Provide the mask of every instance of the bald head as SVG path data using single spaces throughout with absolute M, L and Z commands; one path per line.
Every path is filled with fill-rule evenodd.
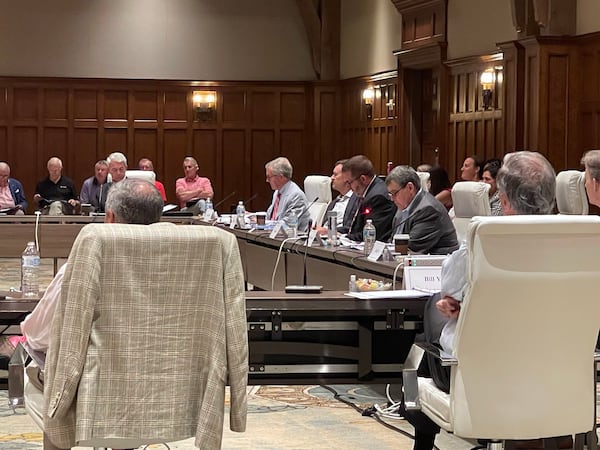
M 63 169 L 62 161 L 57 157 L 53 157 L 48 160 L 47 167 L 48 172 L 50 180 L 56 183 L 60 178 L 62 174 L 62 167 Z

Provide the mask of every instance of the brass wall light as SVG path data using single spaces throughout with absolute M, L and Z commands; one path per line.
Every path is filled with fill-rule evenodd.
M 214 120 L 215 113 L 216 109 L 216 100 L 217 98 L 216 91 L 210 90 L 205 90 L 201 91 L 193 91 L 193 95 L 192 100 L 196 119 L 202 121 L 207 121 Z
M 486 69 L 480 76 L 480 82 L 482 89 L 482 102 L 484 110 L 487 110 L 491 108 L 493 99 L 493 91 L 495 86 L 496 76 L 494 69 Z
M 374 90 L 373 88 L 367 88 L 362 91 L 362 98 L 365 109 L 366 116 L 367 120 L 371 120 L 372 119 L 372 115 L 373 103 L 375 95 Z

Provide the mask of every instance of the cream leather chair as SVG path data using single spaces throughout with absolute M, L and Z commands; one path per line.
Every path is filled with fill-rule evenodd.
M 472 217 L 477 216 L 487 216 L 491 215 L 489 199 L 489 193 L 490 185 L 482 182 L 464 181 L 455 183 L 451 191 L 453 207 L 450 213 L 456 230 L 459 243 L 465 240 L 468 227 Z
M 154 184 L 156 180 L 156 175 L 154 171 L 134 170 L 127 170 L 126 173 L 126 177 L 129 178 L 134 178 L 145 179 L 145 180 L 150 182 L 150 183 Z
M 429 172 L 417 172 L 418 177 L 419 176 L 421 183 L 421 187 L 424 191 L 428 192 L 429 190 L 429 182 L 430 176 Z
M 313 224 L 321 225 L 328 205 L 332 201 L 331 182 L 331 178 L 326 176 L 318 175 L 308 175 L 304 181 L 304 191 L 310 206 L 309 210 L 309 214 Z M 316 198 L 318 200 L 314 202 Z
M 589 205 L 585 187 L 585 172 L 574 170 L 566 170 L 558 173 L 556 177 L 556 199 L 558 212 L 562 214 L 588 215 L 589 211 Z
M 502 440 L 533 439 L 590 432 L 595 424 L 594 349 L 600 323 L 600 302 L 596 301 L 600 276 L 600 218 L 595 216 L 555 216 L 476 217 L 468 232 L 468 292 L 462 304 L 454 342 L 454 360 L 448 362 L 451 367 L 450 394 L 440 391 L 429 378 L 418 378 L 418 398 L 422 411 L 442 428 L 461 437 Z M 502 448 L 496 442 L 493 448 Z

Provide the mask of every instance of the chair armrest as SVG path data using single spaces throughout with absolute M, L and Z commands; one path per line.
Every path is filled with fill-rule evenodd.
M 24 407 L 24 377 L 25 367 L 30 358 L 27 352 L 20 342 L 15 349 L 10 359 L 8 367 L 8 390 L 9 404 L 13 410 L 18 407 Z
M 458 365 L 458 359 L 452 355 L 444 351 L 438 347 L 430 343 L 424 342 L 417 342 L 413 345 L 416 345 L 429 354 L 440 360 L 441 366 L 451 366 Z
M 403 367 L 402 375 L 403 379 L 403 397 L 405 408 L 408 410 L 420 410 L 421 408 L 419 400 L 418 381 L 418 369 L 425 351 L 414 343 L 413 344 L 410 350 Z

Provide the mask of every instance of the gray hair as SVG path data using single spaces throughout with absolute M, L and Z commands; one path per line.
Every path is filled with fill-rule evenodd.
M 48 160 L 47 165 L 48 169 L 50 165 L 58 165 L 62 170 L 63 165 L 61 159 L 57 157 L 52 157 Z
M 505 194 L 513 210 L 518 214 L 525 214 L 534 215 L 549 214 L 553 212 L 555 202 L 556 176 L 554 169 L 547 159 L 539 152 L 519 151 L 506 155 L 497 175 L 497 188 L 499 192 Z
M 112 185 L 107 196 L 105 209 L 113 212 L 115 216 L 116 222 L 130 224 L 151 224 L 159 221 L 162 214 L 163 206 L 163 201 L 160 194 L 154 185 L 143 179 L 127 178 L 121 182 Z
M 119 152 L 113 152 L 107 157 L 106 161 L 110 164 L 110 162 L 123 163 L 127 166 L 127 159 L 123 153 Z
M 288 180 L 292 178 L 293 169 L 291 163 L 287 158 L 283 157 L 279 157 L 265 164 L 265 169 L 270 169 L 274 175 L 279 175 L 283 176 L 288 179 Z
M 187 162 L 191 162 L 194 166 L 198 167 L 198 165 L 197 161 L 194 157 L 188 156 L 184 158 L 183 163 L 185 164 Z
M 386 185 L 388 185 L 392 182 L 395 182 L 400 188 L 404 188 L 411 181 L 417 191 L 421 188 L 421 182 L 419 177 L 416 171 L 412 167 L 404 165 L 394 167 L 387 176 L 385 180 Z
M 589 174 L 591 178 L 600 181 L 600 150 L 590 150 L 585 153 L 582 158 L 581 162 L 585 167 Z

